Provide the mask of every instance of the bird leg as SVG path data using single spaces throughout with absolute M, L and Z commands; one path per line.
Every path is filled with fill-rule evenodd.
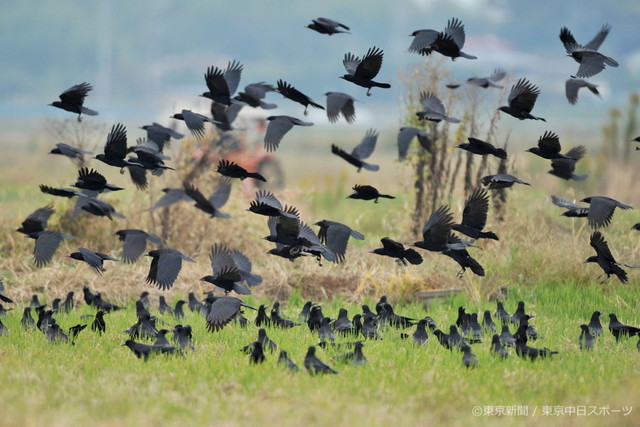
M 377 197 L 374 201 L 374 203 L 376 203 L 377 205 L 378 201 L 378 199 Z
M 304 112 L 303 113 L 305 117 L 308 116 L 308 112 L 307 110 L 308 106 L 305 106 Z
M 81 114 L 82 113 L 80 113 L 77 118 L 77 122 L 80 123 L 82 121 Z
M 464 267 L 456 274 L 458 275 L 456 275 L 458 279 L 462 279 L 466 270 Z
M 610 278 L 610 274 L 606 274 L 607 277 L 603 280 L 599 282 L 599 284 L 603 284 Z M 600 274 L 597 279 L 598 281 L 605 273 L 601 274 Z
M 368 88 L 366 94 L 366 96 L 371 96 L 370 92 L 371 88 Z

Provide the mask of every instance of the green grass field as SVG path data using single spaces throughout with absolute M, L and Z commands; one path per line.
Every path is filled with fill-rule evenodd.
M 244 330 L 234 323 L 218 333 L 207 333 L 203 317 L 190 311 L 182 323 L 193 325 L 196 350 L 177 357 L 158 355 L 145 363 L 121 345 L 127 337 L 122 331 L 135 322 L 135 310 L 131 302 L 126 309 L 106 315 L 107 333 L 101 337 L 87 329 L 80 334 L 75 346 L 49 343 L 39 331 L 23 331 L 18 308 L 2 319 L 11 334 L 0 338 L 0 380 L 3 384 L 0 396 L 3 425 L 241 425 L 425 425 L 429 424 L 464 425 L 475 423 L 577 425 L 637 425 L 640 419 L 640 395 L 637 338 L 617 343 L 607 330 L 591 353 L 578 350 L 579 323 L 587 323 L 593 310 L 600 309 L 605 330 L 608 312 L 616 312 L 622 322 L 639 325 L 637 290 L 631 287 L 605 287 L 556 281 L 532 287 L 513 286 L 504 305 L 512 313 L 518 300 L 523 299 L 542 338 L 530 345 L 560 351 L 553 359 L 532 362 L 519 359 L 512 350 L 508 360 L 495 360 L 489 353 L 490 337 L 472 347 L 480 362 L 477 369 L 466 369 L 461 362 L 461 353 L 444 350 L 432 334 L 427 346 L 415 347 L 412 342 L 400 339 L 400 330 L 384 329 L 382 341 L 367 341 L 363 351 L 368 359 L 368 366 L 337 365 L 329 359 L 336 354 L 334 350 L 319 350 L 319 356 L 340 371 L 339 375 L 313 377 L 301 368 L 307 347 L 319 341 L 304 325 L 290 330 L 268 329 L 269 336 L 299 364 L 302 371 L 290 374 L 276 365 L 277 354 L 268 354 L 265 364 L 253 366 L 239 349 L 255 339 L 258 330 L 253 324 Z M 495 302 L 472 303 L 464 294 L 435 304 L 426 312 L 421 304 L 397 305 L 396 312 L 418 318 L 430 314 L 442 329 L 455 322 L 458 305 L 466 305 L 469 312 L 495 309 Z M 610 415 L 543 415 L 547 410 L 557 414 L 558 408 L 610 407 Z M 87 321 L 80 318 L 95 311 L 84 304 L 71 313 L 56 316 L 63 328 Z M 528 411 L 528 416 L 475 416 L 471 412 L 509 406 Z M 336 316 L 338 307 L 347 306 L 353 316 L 360 308 L 339 298 L 323 304 L 325 315 Z M 303 299 L 295 293 L 283 310 L 286 317 L 297 318 Z M 176 322 L 169 316 L 160 316 L 159 327 L 171 328 Z M 245 300 L 252 304 L 273 302 L 250 297 Z M 157 299 L 152 300 L 152 312 L 157 312 Z M 376 300 L 363 300 L 373 306 Z

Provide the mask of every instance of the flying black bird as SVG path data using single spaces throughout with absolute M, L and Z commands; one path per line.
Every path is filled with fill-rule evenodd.
M 296 363 L 289 357 L 287 352 L 285 350 L 281 350 L 278 359 L 277 364 L 285 367 L 289 370 L 293 372 L 297 372 L 299 369 Z
M 320 18 L 312 19 L 312 23 L 306 26 L 306 28 L 309 28 L 321 34 L 326 34 L 330 36 L 337 33 L 349 33 L 350 28 L 347 26 L 341 23 L 331 19 L 319 17 Z
M 120 168 L 122 172 L 124 167 L 130 166 L 134 165 L 125 159 L 128 152 L 127 147 L 127 134 L 125 126 L 121 124 L 117 124 L 112 126 L 111 130 L 107 137 L 107 140 L 103 149 L 103 153 L 97 154 L 94 158 L 108 165 Z
M 480 87 L 485 89 L 490 87 L 502 89 L 503 86 L 494 83 L 501 80 L 506 76 L 506 72 L 501 69 L 495 69 L 491 76 L 487 77 L 477 78 L 473 77 L 467 79 L 467 83 L 476 86 Z
M 505 359 L 508 358 L 509 354 L 507 350 L 503 345 L 501 342 L 500 336 L 498 334 L 494 334 L 492 338 L 492 341 L 490 351 L 492 355 Z
M 360 233 L 341 223 L 328 220 L 317 221 L 314 225 L 320 226 L 320 229 L 318 235 L 320 242 L 328 247 L 335 255 L 338 263 L 344 261 L 349 238 L 352 237 L 358 240 L 364 240 L 364 236 Z
M 104 314 L 106 314 L 107 313 L 103 310 L 98 310 L 92 323 L 91 324 L 91 330 L 97 332 L 101 335 L 106 332 L 106 323 L 104 319 Z
M 215 243 L 211 248 L 209 257 L 213 275 L 204 276 L 199 280 L 211 283 L 225 291 L 225 295 L 232 291 L 242 295 L 247 295 L 251 294 L 251 290 L 246 286 L 242 284 L 243 278 L 235 262 L 231 252 L 226 246 Z
M 567 99 L 571 105 L 575 105 L 577 103 L 579 90 L 586 87 L 591 92 L 599 97 L 600 94 L 597 88 L 598 86 L 583 79 L 569 78 L 565 83 L 565 94 Z
M 424 130 L 413 127 L 401 127 L 399 131 L 397 138 L 399 160 L 404 160 L 406 159 L 410 143 L 416 137 L 421 147 L 423 147 L 427 152 L 432 153 L 433 151 L 433 143 L 430 138 L 432 135 Z
M 640 222 L 635 224 L 631 227 L 632 230 L 636 230 L 640 231 Z
M 26 219 L 22 223 L 20 228 L 15 230 L 28 236 L 31 235 L 29 234 L 40 232 L 45 230 L 47 226 L 48 220 L 55 212 L 55 210 L 52 205 L 48 205 L 40 208 L 28 215 Z
M 299 126 L 313 126 L 313 123 L 303 121 L 293 117 L 284 115 L 278 116 L 270 116 L 265 119 L 269 121 L 264 138 L 264 144 L 266 151 L 271 152 L 276 150 L 285 134 L 291 130 L 294 125 Z
M 122 257 L 123 261 L 130 264 L 135 263 L 139 257 L 143 254 L 146 248 L 147 240 L 152 243 L 157 244 L 161 244 L 161 239 L 156 235 L 137 229 L 122 229 L 113 234 L 117 235 L 120 241 L 124 242 Z
M 221 159 L 218 164 L 216 171 L 224 176 L 231 178 L 239 178 L 241 181 L 247 178 L 251 178 L 265 182 L 267 181 L 262 175 L 256 172 L 249 172 L 241 166 L 231 161 Z
M 578 339 L 579 347 L 582 350 L 593 350 L 595 338 L 591 333 L 587 324 L 580 324 L 581 331 L 580 335 Z
M 334 370 L 328 365 L 323 362 L 317 358 L 315 349 L 316 350 L 315 346 L 310 346 L 305 356 L 304 365 L 308 372 L 313 375 L 316 374 L 337 374 L 338 372 Z
M 230 218 L 230 216 L 221 212 L 220 209 L 227 203 L 231 189 L 231 184 L 228 182 L 221 182 L 208 199 L 194 186 L 189 183 L 184 183 L 184 193 L 195 201 L 195 207 L 210 215 L 211 218 L 217 217 L 220 218 Z
M 503 159 L 507 159 L 507 153 L 504 149 L 498 148 L 489 143 L 475 138 L 469 137 L 468 140 L 470 142 L 459 144 L 457 147 L 475 154 L 482 155 L 492 155 L 499 158 Z
M 601 314 L 599 311 L 594 311 L 594 312 L 591 317 L 588 327 L 591 335 L 596 336 L 601 336 L 603 332 L 603 329 L 599 319 Z
M 182 200 L 187 201 L 195 201 L 187 195 L 183 188 L 165 188 L 161 190 L 166 193 L 158 200 L 150 210 L 153 210 L 169 206 Z
M 77 161 L 77 163 L 82 164 L 84 163 L 84 154 L 88 155 L 92 155 L 93 153 L 88 151 L 77 148 L 64 143 L 57 143 L 55 148 L 50 151 L 49 154 L 53 154 L 62 155 L 72 160 Z
M 182 261 L 196 262 L 175 249 L 162 248 L 148 252 L 146 256 L 153 257 L 148 275 L 146 279 L 147 283 L 156 285 L 161 290 L 167 290 L 172 287 L 182 267 Z
M 337 123 L 339 116 L 341 113 L 347 123 L 352 124 L 355 120 L 354 98 L 345 93 L 339 92 L 326 92 L 325 94 L 327 98 L 327 106 L 326 108 L 328 120 L 332 123 Z
M 429 120 L 437 123 L 443 120 L 452 123 L 460 123 L 459 119 L 452 117 L 446 116 L 445 108 L 442 102 L 435 94 L 427 92 L 422 92 L 420 95 L 420 102 L 422 110 L 415 113 L 420 120 Z
M 211 333 L 222 329 L 240 312 L 241 306 L 255 310 L 256 309 L 245 304 L 237 298 L 231 297 L 212 297 L 214 296 L 205 298 L 208 306 L 208 310 L 206 314 L 207 328 Z
M 81 122 L 81 118 L 82 114 L 93 116 L 99 115 L 97 111 L 88 108 L 84 106 L 84 99 L 93 88 L 89 83 L 83 82 L 83 83 L 72 86 L 59 95 L 60 101 L 55 101 L 49 105 L 74 113 L 78 114 L 77 122 Z
M 357 85 L 367 88 L 366 96 L 370 96 L 370 91 L 373 87 L 390 88 L 391 86 L 386 83 L 380 83 L 373 80 L 379 72 L 383 61 L 383 51 L 375 46 L 370 48 L 362 59 L 350 53 L 345 54 L 343 61 L 347 74 L 340 77 Z
M 277 105 L 272 103 L 265 103 L 263 100 L 268 92 L 272 92 L 275 91 L 275 86 L 263 82 L 259 82 L 245 86 L 244 92 L 240 92 L 233 98 L 254 108 L 271 109 L 277 108 Z
M 569 157 L 565 155 L 561 154 L 561 147 L 558 135 L 550 131 L 546 131 L 538 140 L 538 144 L 537 147 L 532 147 L 525 151 L 530 152 L 540 157 L 551 160 L 558 159 L 568 159 Z
M 301 92 L 288 83 L 282 80 L 277 80 L 277 91 L 283 96 L 295 102 L 299 103 L 305 107 L 303 114 L 306 116 L 308 115 L 307 109 L 309 105 L 315 108 L 326 110 L 323 106 L 315 102 L 310 98 L 306 95 Z
M 79 191 L 69 188 L 56 188 L 45 185 L 39 185 L 40 191 L 46 194 L 49 194 L 58 197 L 72 198 L 78 196 L 82 196 L 85 194 Z
M 611 198 L 603 196 L 591 196 L 581 200 L 581 202 L 589 203 L 590 205 L 587 217 L 590 226 L 595 229 L 602 227 L 607 227 L 611 221 L 616 207 L 624 210 L 633 209 L 630 205 L 626 205 Z
M 357 185 L 357 184 L 352 187 L 354 193 L 346 197 L 351 199 L 368 200 L 374 200 L 374 203 L 378 203 L 378 198 L 396 199 L 394 198 L 396 197 L 384 194 L 380 194 L 378 190 L 374 187 L 369 185 Z
M 87 168 L 81 168 L 78 172 L 78 178 L 75 183 L 70 186 L 82 189 L 98 193 L 101 193 L 105 191 L 118 191 L 124 189 L 122 188 L 108 183 L 104 176 L 95 170 Z
M 477 59 L 477 57 L 461 52 L 465 42 L 465 38 L 464 26 L 458 18 L 450 18 L 443 32 L 439 32 L 431 29 L 418 30 L 413 32 L 410 36 L 414 38 L 409 48 L 409 52 L 414 52 L 426 56 L 435 51 L 454 60 L 459 57 L 470 59 Z
M 240 112 L 245 104 L 237 101 L 234 99 L 231 105 L 229 106 L 216 102 L 211 103 L 210 111 L 213 119 L 220 123 L 215 123 L 215 126 L 219 129 L 224 132 L 230 131 L 238 129 L 233 126 L 233 122 L 237 119 Z
M 569 202 L 554 195 L 551 195 L 551 200 L 554 205 L 561 207 L 567 210 L 560 215 L 570 217 L 587 217 L 590 208 L 577 205 L 573 203 Z
M 103 253 L 97 252 L 92 251 L 85 248 L 78 248 L 78 251 L 67 255 L 67 257 L 81 261 L 84 261 L 87 265 L 93 269 L 100 275 L 102 275 L 102 272 L 106 271 L 103 266 L 103 261 L 108 260 L 115 261 L 119 261 L 119 260 Z
M 547 121 L 544 118 L 531 115 L 531 112 L 540 93 L 540 90 L 534 85 L 524 78 L 520 78 L 512 87 L 508 97 L 508 106 L 503 106 L 499 108 L 499 110 L 521 120 L 528 119 Z
M 618 62 L 613 59 L 598 52 L 600 46 L 607 36 L 611 29 L 611 25 L 605 24 L 594 38 L 590 42 L 583 46 L 577 43 L 571 32 L 565 26 L 561 29 L 559 37 L 563 44 L 568 55 L 580 64 L 576 77 L 585 78 L 591 77 L 599 73 L 608 65 L 612 67 L 618 67 Z
M 496 174 L 482 177 L 481 181 L 483 185 L 488 187 L 490 190 L 503 188 L 507 188 L 512 186 L 516 183 L 525 185 L 529 185 L 531 184 L 522 181 L 516 177 L 511 175 L 505 174 Z
M 553 159 L 551 162 L 552 170 L 547 172 L 562 179 L 581 181 L 587 178 L 587 174 L 575 174 L 575 166 L 578 160 L 580 160 L 586 153 L 586 148 L 581 145 L 572 148 L 565 154 L 566 158 Z
M 116 211 L 114 207 L 110 204 L 102 200 L 92 197 L 79 196 L 75 207 L 74 212 L 78 209 L 82 210 L 96 216 L 105 216 L 111 220 L 113 220 L 113 217 L 122 218 L 126 218 L 122 214 Z
M 640 335 L 640 328 L 622 324 L 614 313 L 609 314 L 610 320 L 608 328 L 609 330 L 616 339 L 616 343 L 621 336 L 626 337 L 631 337 L 635 335 Z
M 239 84 L 243 67 L 238 61 L 233 61 L 228 63 L 227 67 L 224 71 L 220 68 L 212 66 L 208 67 L 207 71 L 204 76 L 209 91 L 202 94 L 202 96 L 220 104 L 229 105 L 232 103 L 231 97 L 235 92 Z
M 453 224 L 453 216 L 450 211 L 448 206 L 442 205 L 430 215 L 423 228 L 422 229 L 422 241 L 416 242 L 412 245 L 429 251 L 440 252 L 450 248 L 448 244 L 449 237 L 451 234 Z
M 182 139 L 184 135 L 170 128 L 161 125 L 153 121 L 152 125 L 145 125 L 140 128 L 145 130 L 147 134 L 147 139 L 156 143 L 159 150 L 161 152 L 165 149 L 163 148 L 170 146 L 170 142 L 171 138 L 176 139 Z
M 75 237 L 70 235 L 50 230 L 40 231 L 29 234 L 29 237 L 35 239 L 34 251 L 33 252 L 34 262 L 37 267 L 42 267 L 50 262 L 63 239 L 75 239 Z
M 177 113 L 169 117 L 175 119 L 184 121 L 187 127 L 195 138 L 200 139 L 204 138 L 205 132 L 205 128 L 204 123 L 207 122 L 214 124 L 222 124 L 218 121 L 198 113 L 183 109 L 180 113 Z
M 458 249 L 450 248 L 442 251 L 442 254 L 448 256 L 458 263 L 461 269 L 457 274 L 457 278 L 462 278 L 467 268 L 471 269 L 473 273 L 479 276 L 485 276 L 485 269 L 470 255 L 466 249 Z M 465 245 L 462 240 L 455 235 L 451 234 L 448 240 L 448 245 L 453 246 Z
M 486 238 L 488 239 L 499 240 L 498 236 L 492 232 L 486 232 L 482 231 L 486 225 L 489 202 L 488 192 L 484 189 L 478 186 L 473 192 L 466 201 L 463 212 L 461 224 L 453 224 L 452 229 L 460 232 L 474 239 Z
M 620 267 L 636 268 L 631 266 L 617 262 L 611 253 L 607 243 L 602 235 L 599 231 L 595 231 L 590 238 L 590 245 L 596 250 L 596 255 L 590 257 L 585 260 L 585 263 L 592 262 L 596 262 L 602 269 L 606 277 L 601 283 L 606 282 L 611 275 L 615 275 L 624 285 L 628 282 L 627 273 Z M 598 279 L 603 275 L 601 274 Z
M 250 203 L 250 207 L 246 210 L 257 214 L 272 217 L 283 216 L 288 217 L 293 219 L 298 217 L 298 211 L 294 208 L 284 209 L 281 203 L 270 191 L 264 190 L 257 191 L 255 200 Z M 287 212 L 288 209 L 292 212 Z
M 379 166 L 364 162 L 365 159 L 371 156 L 375 148 L 378 136 L 378 132 L 371 129 L 367 131 L 367 132 L 361 142 L 357 145 L 354 148 L 350 154 L 340 148 L 334 144 L 331 145 L 331 152 L 340 157 L 357 168 L 357 172 L 360 172 L 361 168 L 365 168 L 366 170 L 375 171 L 379 170 Z
M 336 255 L 322 243 L 313 230 L 305 223 L 301 221 L 298 217 L 292 218 L 285 216 L 269 217 L 268 224 L 270 235 L 265 237 L 266 240 L 282 245 L 294 248 L 294 252 L 306 252 L 315 256 L 320 263 L 321 256 L 330 262 L 337 262 Z M 294 207 L 288 209 L 289 213 L 298 212 Z

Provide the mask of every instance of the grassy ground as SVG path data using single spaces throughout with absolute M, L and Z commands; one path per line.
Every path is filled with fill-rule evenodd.
M 127 336 L 121 332 L 136 320 L 133 305 L 107 316 L 107 333 L 101 337 L 88 330 L 81 333 L 75 346 L 50 344 L 39 331 L 24 332 L 17 309 L 3 319 L 11 334 L 0 338 L 0 380 L 4 386 L 0 397 L 3 425 L 146 425 L 210 424 L 219 425 L 423 425 L 428 424 L 467 425 L 474 423 L 577 425 L 637 425 L 640 420 L 637 352 L 635 339 L 617 343 L 607 331 L 592 352 L 581 352 L 576 345 L 580 323 L 587 322 L 592 311 L 598 309 L 605 313 L 602 320 L 606 328 L 606 313 L 615 312 L 624 323 L 639 324 L 637 291 L 627 286 L 608 293 L 599 286 L 557 282 L 531 287 L 513 287 L 504 305 L 512 313 L 519 298 L 527 302 L 527 312 L 536 314 L 533 322 L 543 338 L 532 345 L 560 351 L 553 359 L 533 363 L 519 359 L 513 352 L 507 361 L 496 360 L 489 355 L 489 338 L 472 348 L 480 361 L 479 368 L 471 370 L 462 367 L 460 354 L 440 347 L 433 335 L 427 345 L 419 348 L 399 338 L 399 331 L 387 329 L 381 341 L 367 341 L 364 351 L 369 363 L 364 367 L 334 364 L 341 374 L 314 378 L 303 371 L 289 374 L 276 365 L 277 355 L 269 353 L 265 364 L 253 367 L 238 349 L 255 339 L 257 328 L 251 324 L 246 330 L 235 324 L 216 334 L 206 332 L 204 318 L 189 312 L 184 323 L 193 325 L 196 350 L 181 357 L 155 357 L 145 363 L 121 345 Z M 418 318 L 430 314 L 444 330 L 455 321 L 457 306 L 465 304 L 470 312 L 496 308 L 493 302 L 474 303 L 463 295 L 434 304 L 427 313 L 420 304 L 398 305 L 398 312 Z M 319 340 L 304 326 L 285 331 L 268 328 L 269 335 L 301 366 L 307 347 Z M 612 410 L 632 408 L 627 416 L 612 411 L 609 416 L 543 416 L 546 407 L 608 406 Z M 528 416 L 474 416 L 471 411 L 503 406 L 527 407 Z M 85 305 L 72 312 L 56 316 L 61 325 L 68 327 L 82 321 L 81 317 L 94 311 Z M 296 318 L 303 300 L 296 293 L 283 310 L 287 317 Z M 334 316 L 345 301 L 338 299 L 324 305 L 325 314 Z M 161 316 L 160 324 L 171 328 L 176 322 L 170 316 Z M 320 358 L 329 362 L 334 350 L 319 351 Z M 357 306 L 347 305 L 351 315 L 360 310 Z M 271 302 L 248 297 L 250 303 Z

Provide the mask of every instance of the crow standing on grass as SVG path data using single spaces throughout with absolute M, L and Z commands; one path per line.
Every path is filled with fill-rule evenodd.
M 367 88 L 366 96 L 370 96 L 370 92 L 373 87 L 386 88 L 391 88 L 390 84 L 377 82 L 373 80 L 379 72 L 383 61 L 383 51 L 375 46 L 370 48 L 362 59 L 350 53 L 345 54 L 343 61 L 347 74 L 339 77 L 362 87 Z
M 635 335 L 640 335 L 640 328 L 622 324 L 614 313 L 610 313 L 609 316 L 610 320 L 608 328 L 609 330 L 616 339 L 616 342 L 618 342 L 621 336 L 626 337 L 631 337 Z
M 88 108 L 84 106 L 84 100 L 88 94 L 93 88 L 89 83 L 83 82 L 83 83 L 72 86 L 59 95 L 60 101 L 55 101 L 49 105 L 74 113 L 78 114 L 77 121 L 81 123 L 82 117 L 81 119 L 82 114 L 93 116 L 99 115 L 97 111 Z
M 338 372 L 334 370 L 328 365 L 317 358 L 316 354 L 316 350 L 315 346 L 310 346 L 305 357 L 304 365 L 308 372 L 313 375 L 316 374 L 337 374 Z

